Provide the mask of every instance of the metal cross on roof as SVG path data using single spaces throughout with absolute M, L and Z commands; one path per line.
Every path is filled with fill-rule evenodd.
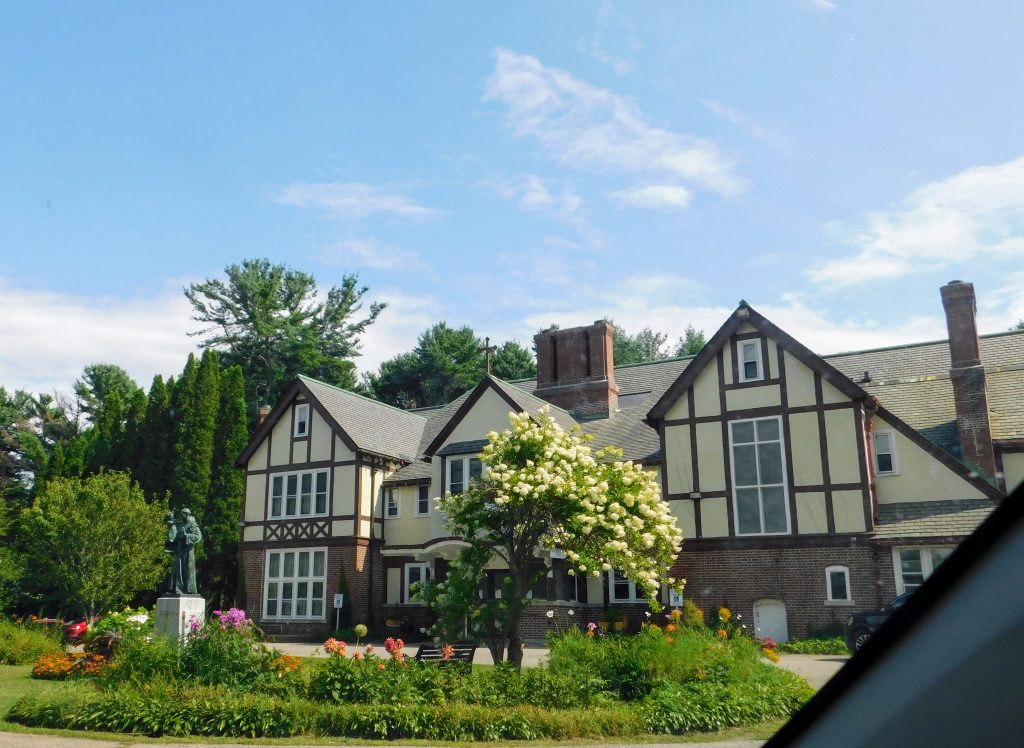
M 485 341 L 484 346 L 478 349 L 478 352 L 483 352 L 485 355 L 486 372 L 489 376 L 491 372 L 491 353 L 497 349 L 497 346 L 491 346 L 489 343 L 489 337 L 485 337 Z

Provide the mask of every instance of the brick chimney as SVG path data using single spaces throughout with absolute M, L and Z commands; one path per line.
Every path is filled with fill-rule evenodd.
M 581 420 L 607 417 L 618 406 L 618 389 L 614 378 L 613 327 L 605 320 L 599 320 L 589 326 L 545 331 L 535 335 L 538 369 L 536 396 L 565 409 Z
M 258 407 L 258 425 L 261 425 L 264 421 L 269 415 L 271 411 L 271 407 L 266 405 L 262 405 Z
M 993 477 L 997 474 L 990 423 L 985 371 L 980 358 L 980 349 L 976 321 L 976 299 L 972 283 L 955 280 L 940 288 L 947 323 L 951 364 L 950 375 L 953 388 L 958 430 L 964 459 Z

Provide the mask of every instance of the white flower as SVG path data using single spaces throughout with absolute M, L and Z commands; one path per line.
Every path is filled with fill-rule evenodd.
M 546 617 L 550 619 L 553 619 L 554 615 L 554 611 L 549 609 L 546 613 Z
M 570 608 L 567 612 L 567 615 L 572 616 L 574 616 L 575 612 L 571 609 Z

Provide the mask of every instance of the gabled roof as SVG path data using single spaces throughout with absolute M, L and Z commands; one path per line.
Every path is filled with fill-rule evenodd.
M 670 387 L 661 396 L 647 414 L 647 422 L 653 424 L 662 418 L 675 402 L 725 346 L 742 324 L 748 323 L 767 337 L 777 342 L 788 352 L 835 387 L 852 399 L 867 399 L 868 393 L 826 361 L 772 323 L 743 301 L 741 304 L 712 337 L 697 356 Z
M 305 395 L 312 405 L 350 449 L 398 459 L 409 463 L 416 459 L 421 436 L 427 422 L 426 417 L 387 405 L 315 379 L 300 375 L 287 386 L 273 409 L 256 430 L 249 443 L 236 462 L 240 466 L 244 465 L 295 398 L 301 394 Z
M 421 453 L 428 457 L 433 455 L 444 441 L 479 400 L 487 390 L 492 390 L 508 403 L 511 409 L 516 412 L 534 413 L 544 407 L 548 408 L 551 416 L 562 428 L 567 430 L 579 424 L 567 412 L 492 375 L 486 375 L 474 389 L 462 396 L 450 405 L 459 404 L 456 408 L 447 407 L 437 416 L 438 422 L 442 421 L 436 431 L 432 430 L 432 438 L 422 446 Z

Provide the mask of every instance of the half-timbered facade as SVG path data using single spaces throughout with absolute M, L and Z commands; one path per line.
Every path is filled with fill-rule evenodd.
M 248 472 L 241 547 L 248 606 L 266 632 L 277 636 L 316 637 L 334 627 L 333 595 L 345 592 L 348 620 L 415 636 L 431 619 L 410 593 L 415 582 L 442 577 L 464 541 L 450 534 L 432 498 L 465 489 L 483 468 L 478 456 L 488 432 L 507 427 L 509 411 L 533 413 L 546 405 L 565 429 L 577 425 L 594 437 L 594 446 L 616 445 L 656 474 L 686 538 L 676 574 L 688 580 L 685 594 L 706 608 L 729 605 L 765 635 L 783 639 L 837 627 L 855 610 L 875 607 L 918 585 L 1024 475 L 1024 332 L 977 337 L 970 283 L 943 287 L 951 341 L 819 357 L 743 302 L 697 356 L 615 367 L 608 322 L 537 334 L 538 378 L 509 384 L 490 376 L 446 407 L 405 412 L 300 376 L 261 424 L 239 462 Z M 629 580 L 615 573 L 585 579 L 569 575 L 565 559 L 556 552 L 537 555 L 547 574 L 535 588 L 525 630 L 538 638 L 552 621 L 600 620 L 610 606 L 622 610 L 635 628 L 647 611 Z M 504 572 L 496 561 L 479 594 L 501 596 Z

